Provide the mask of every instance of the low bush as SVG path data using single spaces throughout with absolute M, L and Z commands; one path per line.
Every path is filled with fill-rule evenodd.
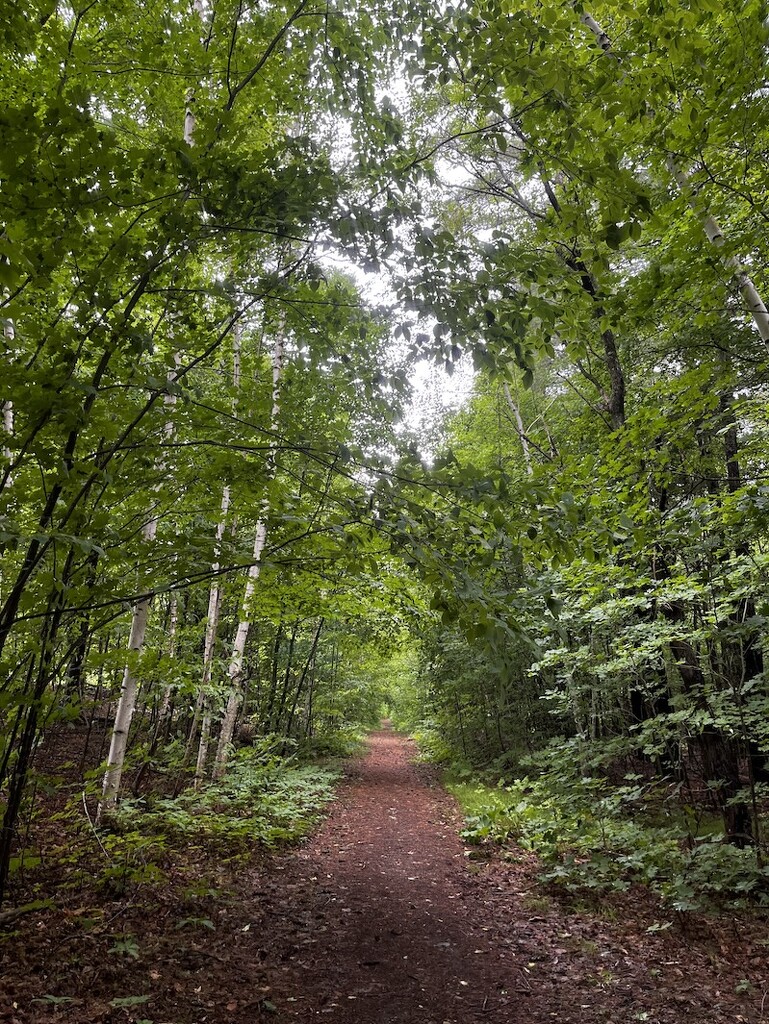
M 151 801 L 123 801 L 117 815 L 117 826 L 123 821 L 133 829 L 148 835 L 185 838 L 205 842 L 214 841 L 223 852 L 237 853 L 256 843 L 269 847 L 282 842 L 294 841 L 307 833 L 328 801 L 332 798 L 339 773 L 330 768 L 299 764 L 292 758 L 283 758 L 273 751 L 274 744 L 262 743 L 238 751 L 231 757 L 225 779 L 197 791 L 189 790 L 174 798 L 164 798 Z
M 612 785 L 604 778 L 568 774 L 561 763 L 558 770 L 545 771 L 539 778 L 526 778 L 492 787 L 457 782 L 448 784 L 468 815 L 462 836 L 468 843 L 514 843 L 537 854 L 543 863 L 543 879 L 575 892 L 624 890 L 637 883 L 651 887 L 672 910 L 685 911 L 769 905 L 769 869 L 762 864 L 756 849 L 739 849 L 724 842 L 722 832 L 710 818 L 693 831 L 693 810 L 665 803 L 664 795 L 657 786 L 632 773 L 625 776 L 622 786 Z

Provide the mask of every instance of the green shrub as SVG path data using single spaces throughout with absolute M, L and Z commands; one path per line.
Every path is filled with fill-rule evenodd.
M 131 828 L 149 835 L 216 843 L 224 852 L 239 852 L 256 843 L 267 846 L 296 840 L 307 833 L 328 801 L 332 798 L 339 773 L 328 768 L 298 765 L 291 759 L 282 758 L 274 752 L 275 744 L 268 740 L 252 748 L 242 748 L 231 757 L 226 778 L 197 792 L 190 790 L 173 799 L 161 799 L 151 803 L 123 801 L 116 820 L 130 822 Z
M 654 785 L 633 774 L 626 775 L 621 786 L 611 785 L 604 777 L 580 776 L 566 770 L 562 756 L 557 756 L 540 778 L 526 778 L 495 788 L 452 783 L 451 787 L 468 815 L 462 835 L 467 843 L 515 843 L 538 854 L 543 864 L 543 879 L 575 892 L 621 890 L 639 882 L 654 890 L 668 907 L 680 911 L 743 907 L 749 904 L 769 905 L 769 869 L 762 866 L 754 850 L 737 848 L 725 843 L 721 831 L 691 832 L 691 814 L 669 807 L 664 825 L 655 823 L 663 797 Z
M 450 744 L 446 741 L 438 724 L 432 720 L 426 719 L 419 723 L 417 727 L 412 733 L 412 737 L 418 745 L 420 760 L 440 765 L 448 764 L 456 757 L 456 753 Z
M 364 741 L 360 730 L 354 727 L 349 727 L 332 732 L 326 732 L 313 737 L 300 740 L 297 746 L 297 756 L 301 761 L 331 759 L 351 757 L 363 749 Z

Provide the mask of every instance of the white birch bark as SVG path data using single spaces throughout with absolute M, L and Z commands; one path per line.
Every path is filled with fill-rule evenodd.
M 580 19 L 593 33 L 599 45 L 604 52 L 613 56 L 611 40 L 601 27 L 589 13 L 582 13 Z
M 195 788 L 199 787 L 204 777 L 209 745 L 211 725 L 211 710 L 209 705 L 207 691 L 212 679 L 213 660 L 218 626 L 221 598 L 221 589 L 218 573 L 220 564 L 218 560 L 230 503 L 230 487 L 225 485 L 222 498 L 220 519 L 216 531 L 216 560 L 212 566 L 213 577 L 210 589 L 204 646 L 203 671 L 196 715 L 202 710 L 202 720 L 195 775 Z
M 219 574 L 221 544 L 226 526 L 230 503 L 230 487 L 226 484 L 223 488 L 220 516 L 215 535 L 215 560 L 212 566 L 212 580 L 210 589 L 204 646 L 203 672 L 195 715 L 196 720 L 202 711 L 201 729 L 196 766 L 194 786 L 198 789 L 204 780 L 211 728 L 211 713 L 208 691 L 211 681 L 221 602 L 221 590 Z M 233 388 L 234 392 L 233 409 L 237 410 L 240 383 L 241 351 L 241 331 L 239 323 L 233 333 Z
M 221 727 L 213 771 L 214 781 L 223 778 L 236 720 L 242 698 L 242 680 L 243 658 L 250 627 L 250 607 L 255 587 L 261 571 L 261 561 L 268 533 L 267 520 L 269 509 L 266 501 L 263 506 L 260 520 L 257 524 L 251 565 L 249 569 L 241 609 L 241 614 L 234 641 L 228 673 L 231 684 L 230 694 Z M 280 411 L 280 395 L 279 386 L 284 362 L 285 341 L 282 327 L 276 339 L 272 363 L 273 373 L 271 431 L 276 432 Z M 274 475 L 274 462 L 271 456 L 268 480 Z
M 125 758 L 131 721 L 135 710 L 139 681 L 130 659 L 126 665 L 113 730 L 103 786 L 102 799 L 97 810 L 97 824 L 104 812 L 109 812 L 116 806 Z M 143 646 L 152 594 L 137 603 L 134 609 L 128 651 L 141 651 Z M 188 93 L 185 114 L 183 138 L 188 145 L 194 145 L 195 117 L 192 108 L 195 93 Z M 154 515 L 142 530 L 143 539 L 149 543 L 154 542 L 158 521 Z M 204 22 L 205 16 L 203 0 L 193 0 L 193 8 Z M 167 439 L 174 430 L 170 416 L 164 428 Z M 176 399 L 174 395 L 167 394 L 164 399 L 167 406 L 174 406 Z M 175 381 L 176 374 L 175 370 L 168 374 L 169 382 Z M 162 476 L 163 463 L 161 458 L 159 468 Z
M 746 308 L 750 312 L 762 341 L 769 348 L 769 312 L 753 281 L 740 261 L 736 256 L 723 252 L 722 257 L 723 264 L 729 271 Z M 682 194 L 697 217 L 708 240 L 716 249 L 723 249 L 726 241 L 720 226 L 714 216 L 698 204 L 696 191 L 689 177 L 682 169 L 672 154 L 667 157 L 667 165 Z
M 194 88 L 187 91 L 186 99 L 183 137 L 186 144 L 191 147 L 195 145 L 194 135 L 196 124 L 196 119 L 194 111 L 194 107 L 196 96 Z M 202 23 L 205 25 L 206 21 L 205 9 L 203 0 L 194 0 L 192 7 L 194 12 L 197 13 Z
M 176 635 L 178 624 L 178 602 L 175 592 L 170 598 L 169 613 L 168 652 L 171 659 L 175 659 L 176 643 Z M 171 707 L 171 697 L 173 688 L 171 684 L 167 684 L 164 690 L 163 697 L 159 711 L 156 737 L 164 730 L 164 724 L 170 715 Z
M 532 476 L 533 472 L 528 439 L 525 433 L 522 419 L 519 408 L 512 396 L 508 383 L 504 382 L 503 387 L 505 396 L 508 404 L 514 416 L 516 425 L 516 431 L 519 437 L 521 443 L 527 475 Z
M 741 261 L 735 256 L 722 252 L 722 260 L 743 300 L 745 307 L 752 317 L 759 334 L 765 345 L 769 348 L 769 312 L 757 288 Z M 675 181 L 680 191 L 699 220 L 706 237 L 715 248 L 722 250 L 726 243 L 723 233 L 715 217 L 705 208 L 697 202 L 697 194 L 689 177 L 672 154 L 668 154 L 666 161 L 668 169 Z M 580 19 L 592 32 L 603 52 L 617 60 L 620 59 L 613 53 L 611 40 L 601 27 L 589 13 L 583 13 Z
M 131 654 L 142 650 L 147 626 L 152 595 L 147 595 L 136 604 L 133 610 L 128 648 L 129 658 L 124 669 L 120 697 L 116 711 L 101 798 L 96 817 L 97 825 L 104 814 L 115 808 L 121 782 L 131 722 L 135 710 L 139 679 Z M 142 530 L 143 539 L 148 543 L 154 540 L 157 528 L 157 518 L 152 518 Z
M 144 642 L 152 597 L 151 592 L 136 603 L 133 610 L 129 642 L 129 658 L 124 669 L 120 696 L 114 722 L 102 791 L 102 797 L 96 815 L 97 825 L 103 816 L 115 808 L 122 778 L 131 722 L 134 714 L 139 684 L 139 677 L 132 654 L 142 650 Z M 158 517 L 154 514 L 142 528 L 142 539 L 149 544 L 153 543 L 157 534 Z M 166 394 L 164 401 L 170 415 L 164 427 L 164 438 L 169 438 L 173 431 L 173 423 L 169 412 L 176 402 L 176 395 Z M 162 477 L 164 469 L 162 454 L 158 466 L 158 476 Z M 174 382 L 177 372 L 173 370 L 168 373 L 168 382 Z M 153 490 L 157 493 L 162 486 L 159 482 Z
M 14 427 L 14 421 L 13 402 L 7 399 L 3 404 L 2 408 L 3 418 L 3 429 L 5 434 L 9 437 L 13 437 Z M 12 458 L 12 454 L 11 449 L 6 444 L 3 450 L 5 458 L 10 462 Z M 10 486 L 12 481 L 10 475 L 6 486 Z
M 184 126 L 184 141 L 190 147 L 194 146 L 194 133 L 196 121 L 194 113 L 192 108 L 194 103 L 195 97 L 194 91 L 188 91 L 186 99 L 186 106 Z

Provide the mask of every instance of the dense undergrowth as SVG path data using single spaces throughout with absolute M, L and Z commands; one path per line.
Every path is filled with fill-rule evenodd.
M 505 857 L 515 858 L 513 844 L 537 854 L 542 864 L 541 879 L 569 892 L 585 896 L 645 885 L 659 897 L 664 907 L 674 912 L 731 910 L 769 907 L 769 869 L 762 859 L 762 843 L 742 849 L 725 841 L 720 818 L 701 800 L 688 800 L 681 786 L 670 779 L 647 778 L 641 771 L 627 771 L 620 777 L 595 764 L 586 765 L 575 740 L 556 741 L 538 755 L 520 759 L 528 774 L 491 781 L 493 775 L 456 760 L 431 729 L 415 732 L 424 759 L 444 763 L 446 785 L 459 802 L 467 818 L 462 834 L 467 843 L 500 846 Z
M 17 903 L 51 895 L 50 866 L 56 864 L 59 875 L 58 899 L 88 889 L 123 897 L 139 887 L 165 885 L 175 876 L 187 874 L 189 866 L 206 861 L 230 863 L 298 841 L 312 829 L 333 795 L 341 774 L 341 761 L 360 748 L 360 737 L 346 735 L 318 749 L 286 754 L 284 738 L 267 737 L 234 753 L 227 776 L 221 782 L 183 790 L 176 797 L 158 789 L 123 800 L 105 827 L 96 828 L 88 809 L 88 794 L 73 785 L 73 795 L 62 810 L 51 813 L 44 800 L 39 803 L 28 828 L 27 840 L 12 862 L 11 885 Z M 96 772 L 91 785 L 98 786 Z
M 234 758 L 229 774 L 221 783 L 208 786 L 201 790 L 186 790 L 178 796 L 145 801 L 125 801 L 116 817 L 117 828 L 123 834 L 153 835 L 159 841 L 180 839 L 201 843 L 214 842 L 222 854 L 240 852 L 255 844 L 269 847 L 299 839 L 309 831 L 318 814 L 332 797 L 339 772 L 333 768 L 304 764 L 249 748 Z

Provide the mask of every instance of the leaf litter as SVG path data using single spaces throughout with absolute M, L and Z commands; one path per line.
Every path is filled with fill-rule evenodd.
M 257 1021 L 330 1021 L 336 1024 L 562 1024 L 717 1022 L 769 1024 L 769 931 L 763 917 L 682 915 L 669 922 L 651 895 L 640 887 L 584 905 L 542 886 L 533 854 L 468 851 L 458 834 L 462 823 L 454 800 L 440 787 L 435 769 L 413 763 L 413 744 L 389 730 L 372 735 L 366 757 L 352 764 L 324 823 L 311 838 L 285 853 L 254 852 L 221 864 L 214 849 L 184 850 L 163 884 L 138 886 L 128 900 L 63 889 L 54 907 L 28 913 L 4 931 L 0 947 L 0 1020 L 9 1024 L 139 1024 L 253 1024 Z

